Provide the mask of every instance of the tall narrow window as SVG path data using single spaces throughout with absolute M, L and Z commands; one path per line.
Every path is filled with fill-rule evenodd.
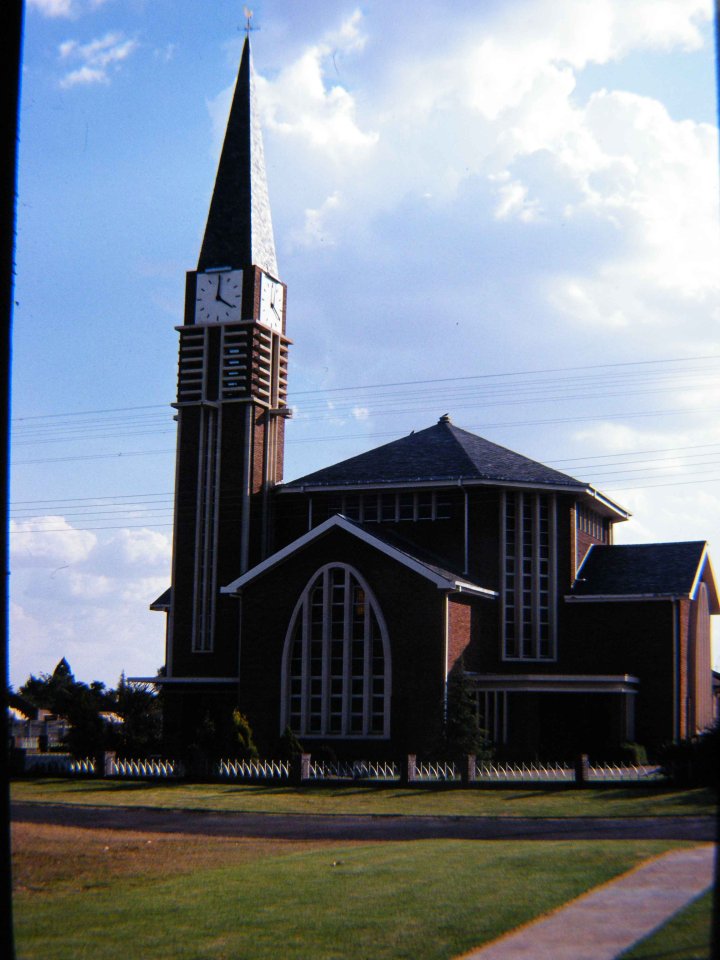
M 283 664 L 282 727 L 288 724 L 296 734 L 306 737 L 385 737 L 389 735 L 390 661 L 386 630 L 377 602 L 358 573 L 344 565 L 328 565 L 315 574 L 303 592 L 295 608 L 286 639 Z
M 218 468 L 220 427 L 216 411 L 211 408 L 204 408 L 201 415 L 198 468 L 198 487 L 196 517 L 194 596 L 192 646 L 193 652 L 211 652 L 213 648 L 215 601 L 217 590 L 215 557 L 217 538 L 218 512 Z
M 555 559 L 555 499 L 548 495 L 522 492 L 508 493 L 502 497 L 502 528 L 504 532 L 504 546 L 501 572 L 503 587 L 503 657 L 509 660 L 549 660 L 556 658 L 555 593 L 554 581 Z

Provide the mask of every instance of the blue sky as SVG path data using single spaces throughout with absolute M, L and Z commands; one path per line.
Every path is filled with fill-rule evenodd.
M 286 473 L 288 479 L 427 425 L 448 411 L 455 423 L 598 486 L 634 513 L 617 535 L 621 542 L 708 538 L 720 568 L 720 427 L 717 420 L 720 362 L 718 159 L 710 0 L 571 0 L 303 2 L 255 2 L 253 46 L 280 273 L 288 285 L 288 331 L 293 340 L 289 390 L 296 415 L 288 430 Z M 131 675 L 152 673 L 163 661 L 163 617 L 146 606 L 168 584 L 174 453 L 172 409 L 185 272 L 196 264 L 243 35 L 243 4 L 221 0 L 27 0 L 23 73 L 13 390 L 14 420 L 11 677 L 16 684 L 67 656 L 78 677 L 115 683 L 122 668 Z

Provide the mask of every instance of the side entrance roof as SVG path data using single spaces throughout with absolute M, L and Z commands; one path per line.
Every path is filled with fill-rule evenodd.
M 676 598 L 694 599 L 700 582 L 704 581 L 708 588 L 710 609 L 713 614 L 720 613 L 717 588 L 708 552 L 708 544 L 704 541 L 626 545 L 593 545 L 584 559 L 567 600 L 574 601 L 586 601 Z

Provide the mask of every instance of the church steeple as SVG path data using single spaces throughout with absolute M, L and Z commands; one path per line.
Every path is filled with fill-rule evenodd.
M 263 145 L 255 94 L 254 77 L 249 37 L 246 37 L 236 84 L 198 265 L 199 271 L 222 267 L 241 269 L 256 266 L 277 279 L 278 273 L 266 177 Z

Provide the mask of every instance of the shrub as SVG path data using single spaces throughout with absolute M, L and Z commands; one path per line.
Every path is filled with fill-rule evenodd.
M 619 745 L 618 754 L 618 762 L 632 764 L 639 766 L 648 764 L 648 760 L 646 748 L 642 745 L 634 742 L 624 742 Z
M 235 747 L 235 754 L 238 759 L 257 759 L 259 756 L 258 750 L 253 739 L 253 734 L 248 719 L 238 708 L 233 710 L 232 719 L 234 729 Z
M 305 752 L 303 746 L 289 726 L 286 726 L 278 742 L 277 753 L 278 758 L 282 760 L 290 760 L 297 756 L 299 756 Z
M 660 760 L 663 771 L 676 785 L 685 787 L 696 786 L 707 786 L 720 787 L 720 721 L 716 721 L 714 725 L 699 736 L 678 742 L 664 745 L 660 751 Z

